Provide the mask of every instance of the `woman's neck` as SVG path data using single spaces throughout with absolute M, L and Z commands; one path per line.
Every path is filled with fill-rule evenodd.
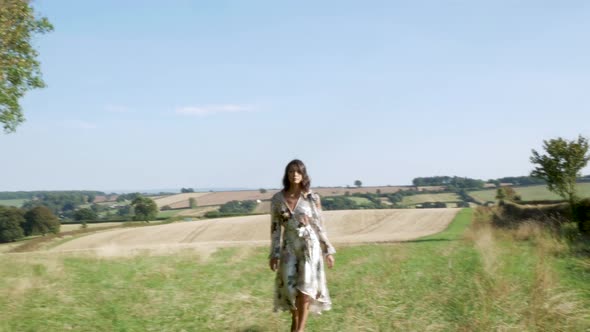
M 288 190 L 286 191 L 289 193 L 294 193 L 301 192 L 302 189 L 300 185 L 298 184 L 291 184 Z

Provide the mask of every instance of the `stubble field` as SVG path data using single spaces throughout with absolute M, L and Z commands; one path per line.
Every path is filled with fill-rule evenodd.
M 270 222 L 268 214 L 230 218 L 214 219 L 175 223 L 148 227 L 110 230 L 80 237 L 54 247 L 53 251 L 97 250 L 114 254 L 137 250 L 170 250 L 186 248 L 195 248 L 209 251 L 219 247 L 265 245 L 269 244 Z M 444 230 L 460 209 L 424 209 L 422 210 L 366 210 L 328 211 L 324 212 L 326 224 L 330 239 L 334 244 L 405 241 L 436 233 Z

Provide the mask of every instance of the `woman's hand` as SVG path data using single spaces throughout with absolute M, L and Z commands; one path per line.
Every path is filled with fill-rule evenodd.
M 269 266 L 270 268 L 273 272 L 276 271 L 278 267 L 278 263 L 279 259 L 277 258 L 271 258 L 269 261 Z
M 326 260 L 329 268 L 333 268 L 334 264 L 335 264 L 335 260 L 332 254 L 326 256 Z

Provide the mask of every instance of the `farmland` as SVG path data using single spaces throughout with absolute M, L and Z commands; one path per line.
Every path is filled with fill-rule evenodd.
M 0 200 L 0 205 L 7 206 L 21 207 L 27 200 L 25 199 L 8 199 L 6 200 Z
M 407 196 L 404 197 L 402 201 L 402 205 L 414 205 L 423 203 L 428 202 L 452 202 L 461 201 L 461 198 L 457 194 L 451 193 L 440 193 L 436 194 L 422 194 Z
M 521 196 L 523 200 L 527 201 L 532 200 L 561 200 L 562 198 L 556 194 L 549 191 L 546 185 L 535 185 L 537 186 L 517 187 L 512 188 Z M 495 201 L 496 189 L 489 189 L 487 190 L 472 191 L 468 194 L 480 202 Z M 590 197 L 590 183 L 577 183 L 578 195 L 583 198 Z
M 403 243 L 337 245 L 336 267 L 326 272 L 333 303 L 332 311 L 310 318 L 308 330 L 317 331 L 489 331 L 501 326 L 503 330 L 536 331 L 586 331 L 590 326 L 590 287 L 584 282 L 584 262 L 558 255 L 548 255 L 546 250 L 558 250 L 558 246 L 539 237 L 534 241 L 517 242 L 504 233 L 471 227 L 471 211 L 467 208 L 457 215 L 450 226 L 440 233 Z M 207 251 L 197 247 L 176 247 L 165 250 L 129 250 L 120 246 L 90 251 L 58 251 L 2 255 L 3 267 L 0 271 L 0 308 L 2 312 L 0 330 L 5 331 L 219 331 L 270 331 L 287 330 L 289 323 L 289 314 L 272 314 L 272 287 L 274 275 L 266 266 L 268 251 L 266 247 L 248 245 Z M 351 229 L 352 234 L 369 233 L 383 215 L 366 215 L 361 229 Z M 343 216 L 331 215 L 330 218 L 345 222 L 346 211 L 339 211 Z M 225 233 L 236 236 L 231 229 L 237 225 L 229 223 Z M 329 230 L 334 239 L 339 236 L 332 223 Z M 126 236 L 109 238 L 120 243 Z M 173 225 L 143 227 L 136 231 Z
M 149 227 L 110 230 L 74 239 L 52 249 L 53 251 L 92 250 L 115 252 L 150 249 L 159 250 L 169 250 L 192 247 L 209 249 L 228 246 L 243 245 L 267 245 L 269 240 L 269 215 L 264 215 L 251 216 L 183 222 Z M 459 209 L 425 209 L 423 210 L 382 210 L 326 211 L 326 225 L 333 243 L 350 243 L 403 241 L 439 232 L 445 229 Z

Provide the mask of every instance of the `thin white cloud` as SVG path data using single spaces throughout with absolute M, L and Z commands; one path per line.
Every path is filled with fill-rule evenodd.
M 176 109 L 176 114 L 188 115 L 192 115 L 203 116 L 220 113 L 236 113 L 253 111 L 254 110 L 251 106 L 243 105 L 227 104 L 222 105 L 217 105 L 195 106 L 191 106 L 183 107 Z
M 79 120 L 68 120 L 63 123 L 63 124 L 66 128 L 75 129 L 93 129 L 98 128 L 96 124 L 85 121 Z
M 119 105 L 107 105 L 105 108 L 106 111 L 112 113 L 130 113 L 134 111 L 130 108 L 125 106 Z

